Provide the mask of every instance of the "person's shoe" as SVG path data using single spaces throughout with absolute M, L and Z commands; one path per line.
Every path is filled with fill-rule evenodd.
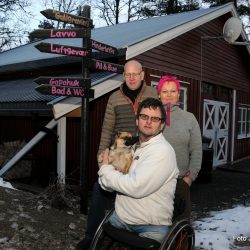
M 91 239 L 86 239 L 86 238 L 82 240 L 76 245 L 76 250 L 88 250 L 91 244 L 92 239 L 91 241 Z

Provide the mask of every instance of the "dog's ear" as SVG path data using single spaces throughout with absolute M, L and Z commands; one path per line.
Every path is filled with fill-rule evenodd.
M 126 146 L 130 146 L 138 142 L 139 140 L 139 136 L 133 136 L 132 138 L 128 138 L 125 143 Z

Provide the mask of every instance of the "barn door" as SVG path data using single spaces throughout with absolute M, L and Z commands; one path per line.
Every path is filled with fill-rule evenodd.
M 228 148 L 228 138 L 229 116 L 229 103 L 215 101 L 204 99 L 203 120 L 203 135 L 211 139 L 210 146 L 214 149 L 213 166 L 216 166 L 224 164 L 227 162 Z

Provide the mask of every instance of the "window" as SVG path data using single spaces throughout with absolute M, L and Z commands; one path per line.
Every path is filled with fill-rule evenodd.
M 247 111 L 247 137 L 250 137 L 250 106 Z
M 187 88 L 181 87 L 180 92 L 179 103 L 180 101 L 180 108 L 184 109 L 182 110 L 187 110 L 187 100 L 186 102 L 187 98 Z
M 237 137 L 238 139 L 250 137 L 250 106 L 240 106 L 238 109 L 238 130 Z
M 180 108 L 184 109 L 182 110 L 187 110 L 187 89 L 186 87 L 182 87 L 181 85 L 180 93 L 179 101 L 180 103 Z M 159 81 L 151 81 L 151 86 L 155 87 L 156 88 L 157 88 L 158 82 Z M 181 84 L 182 82 L 183 81 L 179 81 L 180 83 Z M 187 82 L 183 82 L 186 83 L 187 85 Z

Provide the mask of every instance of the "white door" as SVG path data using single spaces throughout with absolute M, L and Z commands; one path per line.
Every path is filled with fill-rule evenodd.
M 222 102 L 209 100 L 204 98 L 203 121 L 203 135 L 211 139 L 210 146 L 214 149 L 213 166 L 216 166 L 224 164 L 227 162 L 228 147 L 228 143 L 229 111 L 229 103 Z

